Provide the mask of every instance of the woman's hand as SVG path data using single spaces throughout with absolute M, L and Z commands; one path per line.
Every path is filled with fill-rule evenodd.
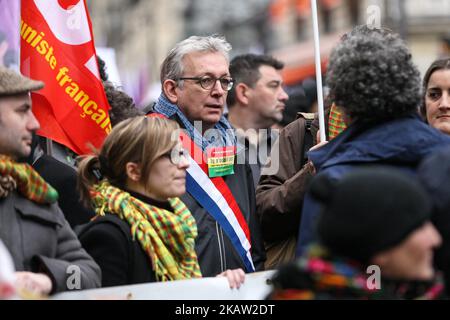
M 16 285 L 17 291 L 25 291 L 32 294 L 41 296 L 45 295 L 49 295 L 52 290 L 52 282 L 50 278 L 46 275 L 41 273 L 23 272 L 15 272 L 16 278 Z
M 242 284 L 244 283 L 245 279 L 245 273 L 242 269 L 238 268 L 240 269 L 235 269 L 231 270 L 229 269 L 225 271 L 218 275 L 216 276 L 219 277 L 226 277 L 228 280 L 231 289 L 235 288 L 239 289 Z

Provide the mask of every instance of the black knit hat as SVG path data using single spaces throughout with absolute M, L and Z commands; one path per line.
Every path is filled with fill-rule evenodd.
M 337 183 L 333 183 L 324 175 L 316 177 L 311 186 L 311 194 L 325 205 L 317 225 L 319 238 L 322 243 L 335 253 L 361 262 L 366 264 L 376 254 L 399 244 L 413 231 L 419 227 L 429 219 L 431 214 L 431 204 L 424 190 L 414 178 L 391 168 L 378 166 L 358 169 L 345 176 Z

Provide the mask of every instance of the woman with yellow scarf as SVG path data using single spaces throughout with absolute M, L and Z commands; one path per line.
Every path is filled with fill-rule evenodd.
M 111 286 L 160 281 L 169 281 L 202 277 L 195 249 L 195 239 L 197 235 L 196 221 L 186 206 L 178 197 L 185 193 L 186 171 L 189 165 L 187 157 L 178 140 L 178 125 L 170 120 L 159 118 L 136 117 L 122 122 L 115 127 L 105 141 L 98 155 L 85 156 L 79 164 L 79 187 L 84 201 L 95 209 L 96 217 L 80 229 L 78 233 L 81 243 L 102 269 L 102 286 Z M 231 288 L 238 288 L 244 281 L 245 276 L 242 269 L 226 271 L 218 276 L 227 276 Z

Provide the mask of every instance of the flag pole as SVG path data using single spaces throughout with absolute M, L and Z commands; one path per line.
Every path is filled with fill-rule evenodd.
M 53 144 L 51 139 L 47 138 L 46 139 L 46 143 L 47 155 L 52 156 L 53 156 Z
M 323 93 L 322 82 L 321 59 L 320 55 L 319 30 L 317 8 L 317 0 L 311 0 L 312 17 L 313 23 L 314 38 L 315 58 L 316 80 L 317 88 L 318 114 L 319 118 L 320 140 L 321 142 L 326 141 L 325 129 L 324 110 Z

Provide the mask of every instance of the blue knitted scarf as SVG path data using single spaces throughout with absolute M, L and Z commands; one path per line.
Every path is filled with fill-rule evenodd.
M 236 146 L 236 138 L 233 129 L 227 119 L 222 115 L 221 119 L 215 125 L 213 129 L 206 132 L 206 136 L 203 136 L 186 117 L 177 106 L 173 104 L 161 93 L 160 97 L 153 108 L 155 112 L 162 114 L 169 118 L 176 114 L 183 124 L 186 132 L 193 141 L 205 151 L 208 148 L 213 147 Z

